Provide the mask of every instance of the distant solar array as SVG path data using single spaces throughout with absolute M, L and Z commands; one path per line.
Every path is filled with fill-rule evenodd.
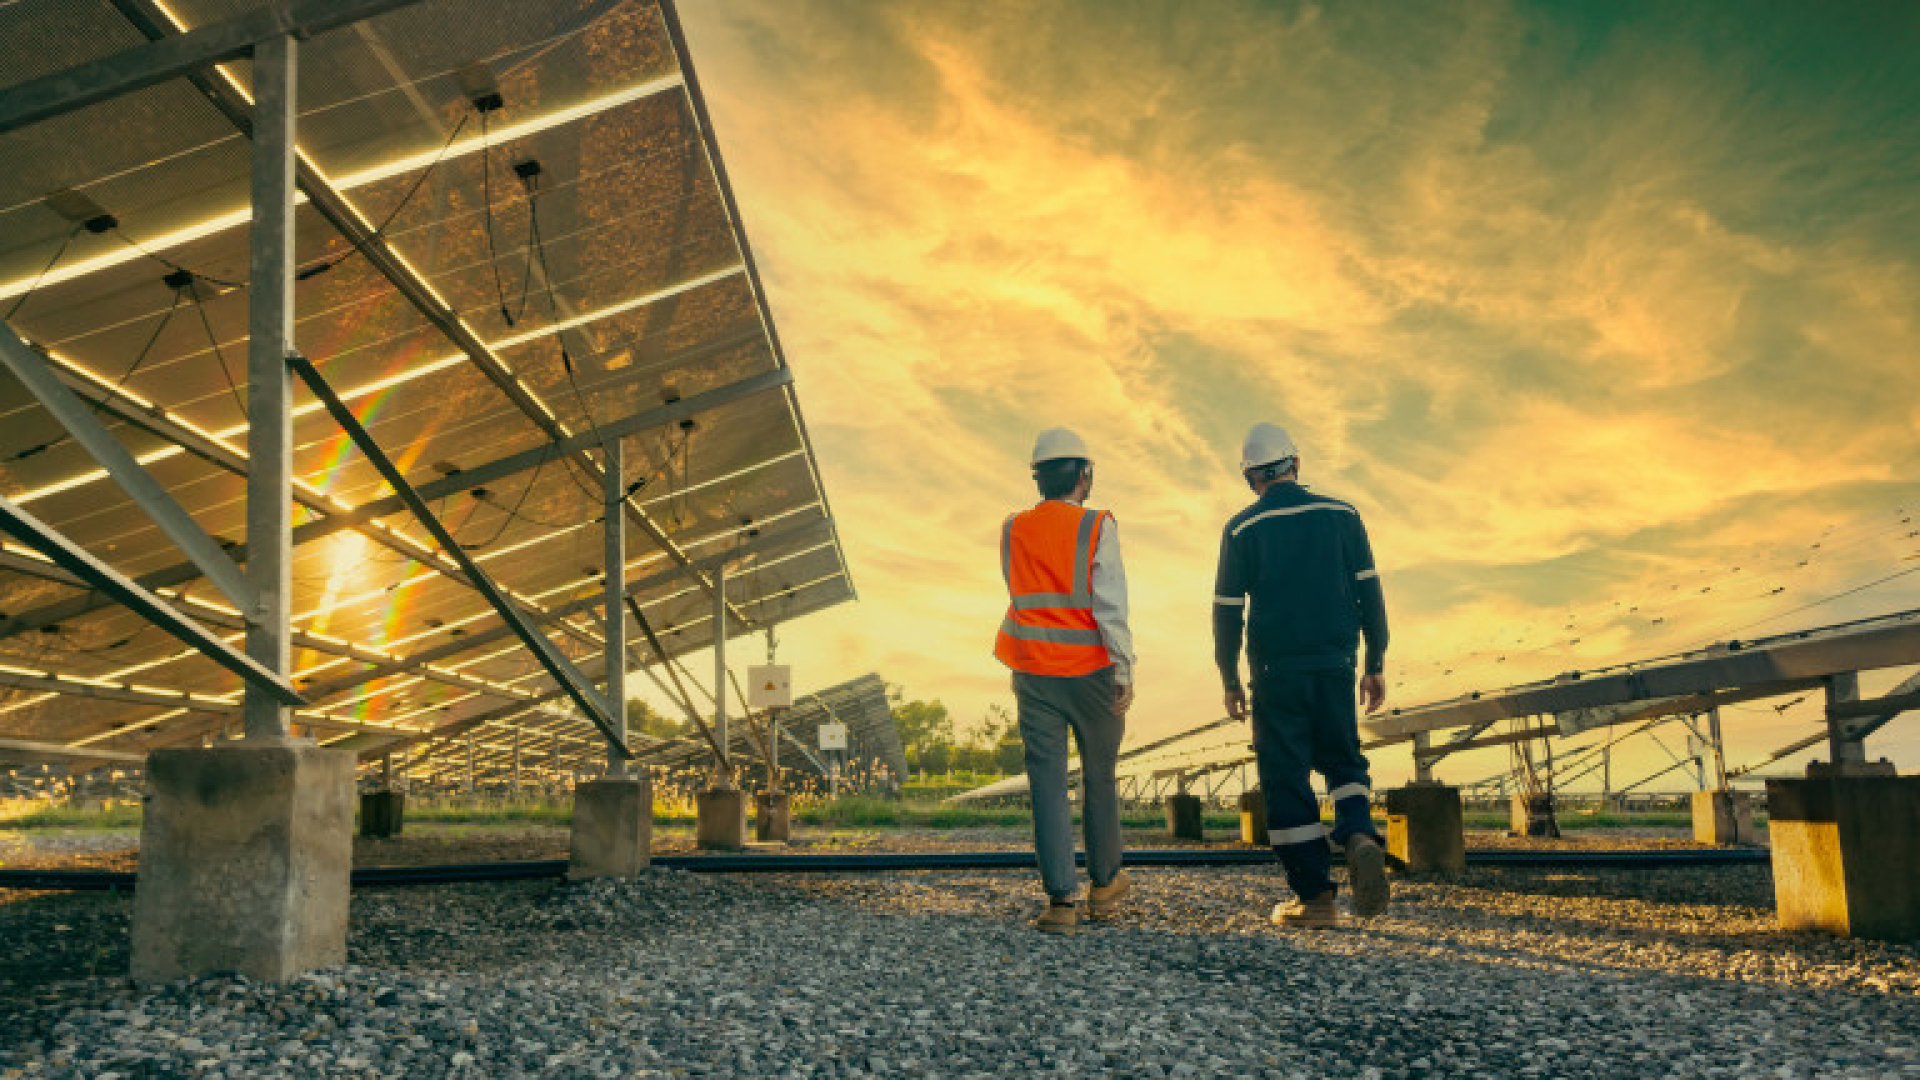
M 606 444 L 621 446 L 627 596 L 667 654 L 699 651 L 714 640 L 714 575 L 725 565 L 730 633 L 759 630 L 851 598 L 852 587 L 792 384 L 670 3 L 423 0 L 314 35 L 300 44 L 294 342 L 457 542 L 552 645 L 591 679 L 601 679 Z M 243 58 L 0 132 L 0 318 L 214 542 L 240 561 L 246 539 L 251 64 Z M 296 731 L 367 752 L 457 730 L 500 752 L 516 729 L 526 735 L 530 764 L 605 746 L 559 687 L 312 395 L 295 394 L 291 684 L 307 702 L 292 714 Z M 242 680 L 16 538 L 0 546 L 0 760 L 65 760 L 80 768 L 236 731 Z M 244 615 L 18 377 L 0 370 L 0 495 L 239 648 Z M 34 79 L 248 15 L 255 0 L 26 0 L 0 7 L 1 111 Z M 659 661 L 646 635 L 631 636 L 630 664 Z

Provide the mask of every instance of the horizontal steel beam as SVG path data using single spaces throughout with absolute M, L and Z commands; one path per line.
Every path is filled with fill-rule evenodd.
M 408 5 L 417 0 L 295 0 L 273 3 L 246 14 L 198 28 L 159 41 L 88 62 L 0 90 L 0 134 L 247 55 L 260 42 L 289 35 L 302 38 Z
M 0 497 L 0 529 L 12 534 L 82 580 L 105 593 L 222 666 L 292 707 L 306 705 L 305 699 L 284 679 L 235 649 L 188 616 L 103 563 L 71 541 L 4 497 Z

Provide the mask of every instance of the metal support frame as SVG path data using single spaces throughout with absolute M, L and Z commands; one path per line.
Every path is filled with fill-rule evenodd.
M 459 565 L 471 583 L 559 686 L 609 742 L 610 749 L 622 757 L 632 757 L 624 739 L 610 724 L 611 709 L 586 677 L 534 626 L 450 534 L 388 456 L 306 357 L 288 352 L 283 361 L 310 388 L 336 423 L 442 548 Z
M 285 34 L 258 42 L 253 51 L 254 123 L 252 133 L 249 335 L 247 525 L 249 603 L 242 607 L 247 619 L 246 651 L 257 663 L 284 678 L 291 668 L 290 615 L 292 599 L 291 504 L 292 486 L 292 391 L 283 358 L 293 347 L 295 229 L 294 225 L 298 52 L 293 38 Z M 291 732 L 282 702 L 249 688 L 244 705 L 246 735 L 249 739 L 284 740 Z
M 63 535 L 5 498 L 0 496 L 0 529 L 17 537 L 93 588 L 98 589 L 245 680 L 249 695 L 259 692 L 275 702 L 275 707 L 307 704 L 288 681 L 284 669 L 274 670 L 237 651 L 199 623 L 98 560 Z
M 313 210 L 329 223 L 428 323 L 434 327 L 536 427 L 557 444 L 569 437 L 554 414 L 416 271 L 391 248 L 372 223 L 318 169 L 298 161 L 297 181 Z M 252 108 L 231 82 L 195 72 L 190 77 L 202 94 L 242 133 L 251 131 Z M 170 13 L 156 0 L 115 0 L 116 6 L 137 30 L 156 42 L 181 38 Z M 629 502 L 622 505 L 630 520 L 703 589 L 711 587 L 693 568 L 694 560 L 636 506 Z M 583 448 L 567 452 L 587 476 L 598 477 L 600 465 Z M 767 328 L 769 344 L 781 369 L 787 367 L 769 321 Z M 750 256 L 734 215 L 746 269 L 752 270 Z
M 292 37 L 303 38 L 417 2 L 413 0 L 291 0 L 267 5 L 246 14 L 212 24 L 151 44 L 131 49 L 11 86 L 0 92 L 0 134 L 244 56 L 273 41 Z

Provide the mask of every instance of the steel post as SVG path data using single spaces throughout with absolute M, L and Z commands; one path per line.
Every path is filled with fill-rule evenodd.
M 253 600 L 247 609 L 246 653 L 255 661 L 283 679 L 290 671 L 292 444 L 292 386 L 285 359 L 293 347 L 295 249 L 294 215 L 298 53 L 294 38 L 286 34 L 255 45 L 251 69 L 255 103 L 252 134 L 248 392 L 247 577 Z M 290 736 L 289 713 L 283 702 L 249 682 L 245 691 L 245 727 L 249 739 L 281 740 Z
M 726 697 L 727 668 L 725 647 L 727 626 L 726 582 L 727 578 L 726 564 L 722 561 L 713 572 L 713 649 L 715 669 L 713 694 L 717 750 L 722 756 L 719 769 L 724 785 L 732 786 L 728 757 L 730 752 Z
M 1716 790 L 1724 792 L 1728 790 L 1728 780 L 1720 713 L 1717 703 L 1711 703 L 1708 710 L 1709 738 L 1713 755 L 1716 780 Z
M 628 737 L 625 679 L 627 664 L 624 602 L 626 530 L 623 445 L 615 439 L 603 447 L 606 460 L 603 474 L 605 591 L 604 612 L 605 694 L 610 713 L 608 720 L 623 746 Z M 628 775 L 626 757 L 610 748 L 608 756 L 608 775 L 618 777 Z
M 1835 706 L 1857 701 L 1859 697 L 1858 673 L 1849 671 L 1829 675 L 1825 681 L 1825 691 L 1831 760 L 1834 765 L 1843 767 L 1850 764 L 1866 764 L 1864 741 L 1851 736 L 1845 718 L 1834 715 Z

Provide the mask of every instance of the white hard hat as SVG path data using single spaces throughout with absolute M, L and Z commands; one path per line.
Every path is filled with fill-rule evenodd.
M 1066 458 L 1092 459 L 1083 440 L 1072 430 L 1062 427 L 1043 430 L 1037 437 L 1032 453 L 1031 464 L 1037 465 L 1045 461 Z
M 1244 471 L 1298 456 L 1298 450 L 1291 436 L 1280 426 L 1269 423 L 1258 423 L 1250 429 L 1244 442 L 1240 469 Z

